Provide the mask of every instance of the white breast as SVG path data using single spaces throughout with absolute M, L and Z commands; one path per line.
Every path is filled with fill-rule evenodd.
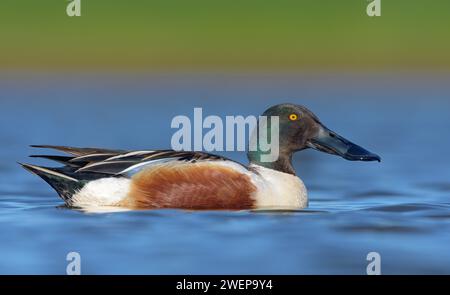
M 256 205 L 258 209 L 300 209 L 308 207 L 308 200 L 306 187 L 300 178 L 296 176 L 260 166 L 256 165 L 252 165 L 250 166 L 259 173 L 259 176 L 253 177 L 254 182 L 258 188 L 256 195 Z

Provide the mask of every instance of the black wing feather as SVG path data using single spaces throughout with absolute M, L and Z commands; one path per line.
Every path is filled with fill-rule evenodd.
M 31 145 L 31 147 L 38 148 L 53 149 L 67 153 L 78 157 L 80 156 L 97 153 L 108 153 L 119 154 L 127 151 L 122 150 L 114 150 L 99 148 L 81 148 L 64 146 L 46 145 Z
M 61 146 L 40 145 L 35 147 L 56 149 L 70 154 L 74 157 L 52 156 L 36 156 L 56 161 L 62 163 L 67 166 L 62 167 L 60 171 L 75 178 L 79 175 L 84 177 L 88 176 L 90 179 L 98 173 L 99 178 L 106 175 L 113 176 L 117 176 L 125 170 L 135 165 L 142 163 L 149 163 L 160 160 L 188 162 L 193 163 L 197 161 L 233 161 L 224 157 L 203 152 L 165 150 L 149 151 L 132 151 L 112 150 L 93 148 L 80 148 Z

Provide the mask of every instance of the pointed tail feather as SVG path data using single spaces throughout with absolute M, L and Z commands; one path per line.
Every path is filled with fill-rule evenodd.
M 44 145 L 31 145 L 31 147 L 38 148 L 52 149 L 67 153 L 78 157 L 81 156 L 87 155 L 93 153 L 120 153 L 124 151 L 120 150 L 113 150 L 98 148 L 81 148 L 64 146 Z
M 73 195 L 84 186 L 84 182 L 82 182 L 74 178 L 64 174 L 60 169 L 54 168 L 43 167 L 29 164 L 18 163 L 24 168 L 29 171 L 39 176 L 51 186 L 52 186 L 59 195 L 66 203 L 70 205 L 70 200 Z
M 78 167 L 80 165 L 72 164 L 70 161 L 75 158 L 73 157 L 67 156 L 63 156 L 45 155 L 30 155 L 31 158 L 41 158 L 50 160 L 66 165 L 74 167 Z

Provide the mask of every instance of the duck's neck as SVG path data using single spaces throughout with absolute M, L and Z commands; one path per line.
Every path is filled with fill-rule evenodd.
M 295 171 L 292 165 L 292 158 L 293 152 L 280 152 L 279 156 L 277 160 L 273 162 L 261 161 L 261 157 L 262 153 L 261 151 L 257 151 L 251 152 L 250 150 L 247 154 L 250 164 L 257 165 L 267 168 L 275 170 L 281 172 L 291 174 L 296 176 Z

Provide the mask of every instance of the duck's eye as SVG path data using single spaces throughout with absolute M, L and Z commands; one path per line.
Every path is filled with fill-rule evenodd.
M 298 115 L 294 113 L 293 113 L 289 115 L 289 120 L 294 121 L 298 120 Z

